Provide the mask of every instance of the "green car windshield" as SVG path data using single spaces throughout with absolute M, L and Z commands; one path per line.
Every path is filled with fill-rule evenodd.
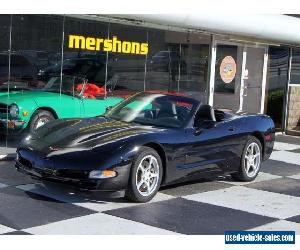
M 162 94 L 156 94 L 142 93 L 133 96 L 125 100 L 106 113 L 105 117 L 111 118 L 116 120 L 154 126 L 172 128 L 179 128 L 183 126 L 188 121 L 197 105 L 197 102 L 191 99 L 177 96 L 166 95 Z
M 85 83 L 85 79 L 77 76 L 63 76 L 62 78 L 59 76 L 54 76 L 56 77 L 51 77 L 46 84 L 43 89 L 44 91 L 55 92 L 61 92 L 65 94 L 69 94 L 75 96 L 80 94 L 82 87 L 78 86 Z

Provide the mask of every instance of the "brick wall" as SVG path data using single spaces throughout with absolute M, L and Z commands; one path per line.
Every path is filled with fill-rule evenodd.
M 300 132 L 300 85 L 298 86 L 290 86 L 289 89 L 289 104 L 288 109 L 287 128 L 289 130 L 299 130 Z

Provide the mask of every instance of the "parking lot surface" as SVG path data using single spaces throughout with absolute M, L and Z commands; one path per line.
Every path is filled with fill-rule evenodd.
M 275 147 L 270 160 L 263 163 L 261 172 L 255 181 L 250 183 L 243 183 L 234 181 L 229 177 L 217 177 L 213 179 L 205 179 L 163 188 L 151 202 L 144 204 L 129 203 L 122 197 L 123 193 L 80 192 L 61 185 L 45 184 L 18 173 L 14 168 L 14 161 L 0 161 L 0 234 L 204 234 L 223 234 L 227 230 L 293 230 L 300 235 L 300 137 L 277 136 Z

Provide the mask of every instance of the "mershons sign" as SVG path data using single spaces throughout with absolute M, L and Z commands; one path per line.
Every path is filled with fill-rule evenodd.
M 100 51 L 131 54 L 142 55 L 147 55 L 148 53 L 148 43 L 143 43 L 132 41 L 124 41 L 118 40 L 117 36 L 113 36 L 112 39 L 107 39 L 91 37 L 86 37 L 79 35 L 69 35 L 68 48 L 73 49 L 81 49 L 95 51 Z

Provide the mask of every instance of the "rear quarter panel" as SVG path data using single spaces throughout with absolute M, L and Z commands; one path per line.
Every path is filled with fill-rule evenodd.
M 245 115 L 239 116 L 239 126 L 241 134 L 245 139 L 246 140 L 249 135 L 255 136 L 256 137 L 261 141 L 263 153 L 263 160 L 265 160 L 269 158 L 272 152 L 274 144 L 275 138 L 275 126 L 273 121 L 269 116 L 260 114 L 247 114 Z

